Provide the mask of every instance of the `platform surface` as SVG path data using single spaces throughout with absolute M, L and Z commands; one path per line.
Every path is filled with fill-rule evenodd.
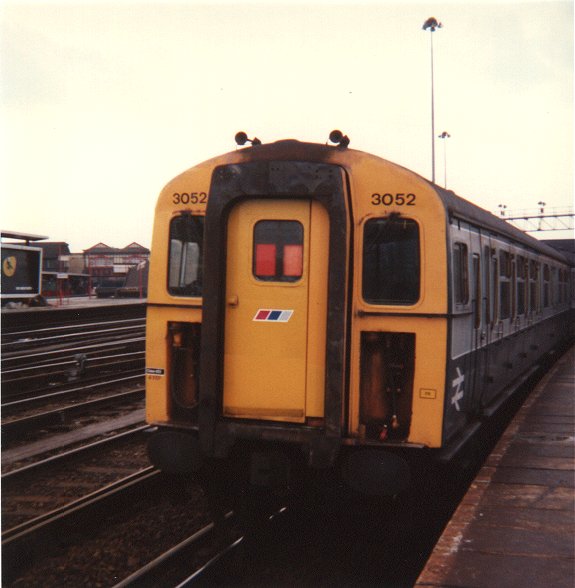
M 73 297 L 60 299 L 56 298 L 46 298 L 47 306 L 30 306 L 21 302 L 14 305 L 4 306 L 0 309 L 2 317 L 14 314 L 16 315 L 25 313 L 57 311 L 106 307 L 115 307 L 139 305 L 140 304 L 144 306 L 148 303 L 146 298 L 105 298 L 89 297 Z
M 416 583 L 416 587 L 483 588 L 574 588 L 575 582 L 575 347 L 571 347 L 551 369 L 530 395 L 509 426 L 476 478 L 450 521 Z

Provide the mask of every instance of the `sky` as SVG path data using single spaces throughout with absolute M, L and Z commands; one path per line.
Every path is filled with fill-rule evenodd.
M 557 1 L 460 0 L 447 3 L 423 1 L 215 1 L 3 1 L 0 5 L 0 207 L 1 229 L 46 235 L 53 241 L 66 241 L 76 253 L 101 241 L 115 248 L 135 242 L 150 247 L 154 208 L 159 191 L 172 177 L 209 158 L 235 149 L 234 136 L 240 129 L 267 142 L 290 138 L 325 144 L 331 129 L 339 128 L 351 138 L 350 148 L 370 152 L 431 178 L 430 40 L 433 34 L 436 136 L 446 130 L 451 137 L 436 140 L 436 181 L 491 212 L 501 204 L 509 210 L 535 209 L 542 200 L 548 209 L 573 206 L 573 3 Z M 423 21 L 432 16 L 444 25 L 433 33 L 422 30 Z M 570 237 L 570 232 L 536 234 L 540 238 Z

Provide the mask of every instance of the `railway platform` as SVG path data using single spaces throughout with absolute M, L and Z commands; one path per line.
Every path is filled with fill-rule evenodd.
M 141 304 L 146 304 L 147 298 L 102 298 L 83 296 L 82 297 L 56 298 L 46 298 L 46 306 L 29 306 L 23 303 L 17 303 L 10 306 L 2 306 L 2 313 L 11 313 L 37 311 L 45 312 L 47 311 L 74 308 L 107 307 Z
M 515 417 L 478 474 L 442 535 L 415 585 L 419 587 L 481 588 L 498 586 L 507 588 L 574 587 L 575 583 L 575 515 L 574 462 L 575 416 L 575 347 L 571 347 L 542 379 Z

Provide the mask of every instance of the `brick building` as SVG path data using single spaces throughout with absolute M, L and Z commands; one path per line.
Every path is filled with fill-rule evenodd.
M 120 287 L 124 285 L 124 282 L 130 268 L 145 262 L 149 259 L 150 250 L 135 242 L 134 242 L 123 248 L 117 248 L 111 247 L 103 243 L 99 243 L 83 251 L 86 272 L 90 277 L 91 287 L 93 288 L 106 285 Z

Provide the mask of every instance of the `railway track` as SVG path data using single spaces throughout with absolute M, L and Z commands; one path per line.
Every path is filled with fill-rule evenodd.
M 73 426 L 75 419 L 87 415 L 92 422 L 102 417 L 100 412 L 104 411 L 104 416 L 108 415 L 111 409 L 118 411 L 123 406 L 128 405 L 128 409 L 135 410 L 142 404 L 146 390 L 142 387 L 137 387 L 136 389 L 109 394 L 96 398 L 81 401 L 49 410 L 38 412 L 3 422 L 1 426 L 2 442 L 4 447 L 9 446 L 15 442 L 29 441 L 34 432 L 44 430 L 51 427 L 56 427 L 60 428 Z
M 12 313 L 2 312 L 3 337 L 1 346 L 2 366 L 2 398 L 4 403 L 34 396 L 40 396 L 81 383 L 94 383 L 122 374 L 143 374 L 144 362 L 145 332 L 144 304 L 108 308 L 96 307 L 82 308 L 75 311 L 63 311 Z M 65 324 L 56 322 L 59 317 Z
M 47 451 L 58 451 L 61 444 L 68 444 L 143 422 L 144 334 L 143 304 L 131 310 L 140 316 L 124 316 L 125 307 L 121 310 L 115 308 L 109 321 L 105 313 L 97 312 L 97 320 L 90 318 L 91 311 L 99 308 L 82 309 L 83 319 L 76 312 L 70 315 L 71 324 L 38 325 L 34 330 L 24 320 L 24 325 L 12 324 L 3 340 L 2 351 L 2 463 L 4 469 L 22 460 L 27 460 Z M 40 322 L 40 317 L 47 317 L 53 321 L 58 312 L 44 313 L 2 314 L 3 326 L 6 318 L 34 316 Z M 70 433 L 83 429 L 79 436 Z
M 21 333 L 44 329 L 68 327 L 74 328 L 77 324 L 86 324 L 109 323 L 116 320 L 123 321 L 130 319 L 141 319 L 145 316 L 146 305 L 142 303 L 128 303 L 110 306 L 86 306 L 37 308 L 30 310 L 2 311 L 1 316 L 1 321 L 4 341 L 7 342 L 19 337 Z
M 3 574 L 3 584 L 10 584 L 25 566 L 39 557 L 52 552 L 55 547 L 61 548 L 65 546 L 66 537 L 73 538 L 78 528 L 86 529 L 97 525 L 108 513 L 126 508 L 141 496 L 155 492 L 162 474 L 150 465 L 149 467 L 108 485 L 52 511 L 29 520 L 9 529 L 2 534 Z
M 46 587 L 85 585 L 112 585 L 156 558 L 170 548 L 206 526 L 210 522 L 202 492 L 188 483 L 172 479 L 154 470 L 150 470 L 139 480 L 134 478 L 125 485 L 120 482 L 108 488 L 112 493 L 108 497 L 104 491 L 91 495 L 65 509 L 58 518 L 48 517 L 46 521 L 28 522 L 16 535 L 8 537 L 3 545 L 4 562 L 9 561 L 9 565 L 3 565 L 3 586 L 41 585 Z
M 35 411 L 39 408 L 47 409 L 55 405 L 59 406 L 64 402 L 73 402 L 84 399 L 88 395 L 101 393 L 111 389 L 138 386 L 142 388 L 144 375 L 139 370 L 137 374 L 127 375 L 120 377 L 113 377 L 105 376 L 95 382 L 82 383 L 79 387 L 76 383 L 56 389 L 52 388 L 40 391 L 33 395 L 26 394 L 19 398 L 2 403 L 1 408 L 4 422 L 9 422 L 12 418 L 22 416 L 31 411 Z
M 151 586 L 187 586 L 199 581 L 224 558 L 228 557 L 244 541 L 244 536 L 235 534 L 231 530 L 235 521 L 235 514 L 232 510 L 224 515 L 227 534 L 226 539 L 220 541 L 217 535 L 224 531 L 217 528 L 212 521 L 182 541 L 167 550 L 116 584 L 113 588 L 125 588 L 138 585 Z
M 3 527 L 5 531 L 60 507 L 72 499 L 76 499 L 103 486 L 148 467 L 145 446 L 146 432 L 150 429 L 145 424 L 125 432 L 120 433 L 70 449 L 2 474 L 1 478 L 3 491 Z
M 35 351 L 22 354 L 6 354 L 2 356 L 2 366 L 3 400 L 15 399 L 63 386 L 68 385 L 72 382 L 92 381 L 123 372 L 139 371 L 143 374 L 144 362 L 144 350 L 145 340 L 143 326 L 140 336 L 101 342 L 68 345 L 65 349 Z
M 81 390 L 93 390 L 112 385 L 122 380 L 132 380 L 139 379 L 143 381 L 144 373 L 142 366 L 138 365 L 133 369 L 121 370 L 117 372 L 105 372 L 97 373 L 91 377 L 85 377 L 80 380 L 73 377 L 70 381 L 30 390 L 26 390 L 14 393 L 10 395 L 6 394 L 2 407 L 9 413 L 28 407 L 44 403 L 58 397 L 71 396 Z
M 69 325 L 65 325 L 31 329 L 15 330 L 3 334 L 3 340 L 1 346 L 2 353 L 21 352 L 41 346 L 52 346 L 65 343 L 72 340 L 76 343 L 86 339 L 105 338 L 114 335 L 123 335 L 134 331 L 138 332 L 145 323 L 145 318 L 128 319 L 93 322 L 75 322 Z
M 23 563 L 44 552 L 55 539 L 64 535 L 79 525 L 89 525 L 92 521 L 129 502 L 140 494 L 149 492 L 160 473 L 148 464 L 145 448 L 145 436 L 148 426 L 141 427 L 58 454 L 2 475 L 3 503 L 3 520 L 2 543 L 4 580 L 9 580 L 22 568 Z

